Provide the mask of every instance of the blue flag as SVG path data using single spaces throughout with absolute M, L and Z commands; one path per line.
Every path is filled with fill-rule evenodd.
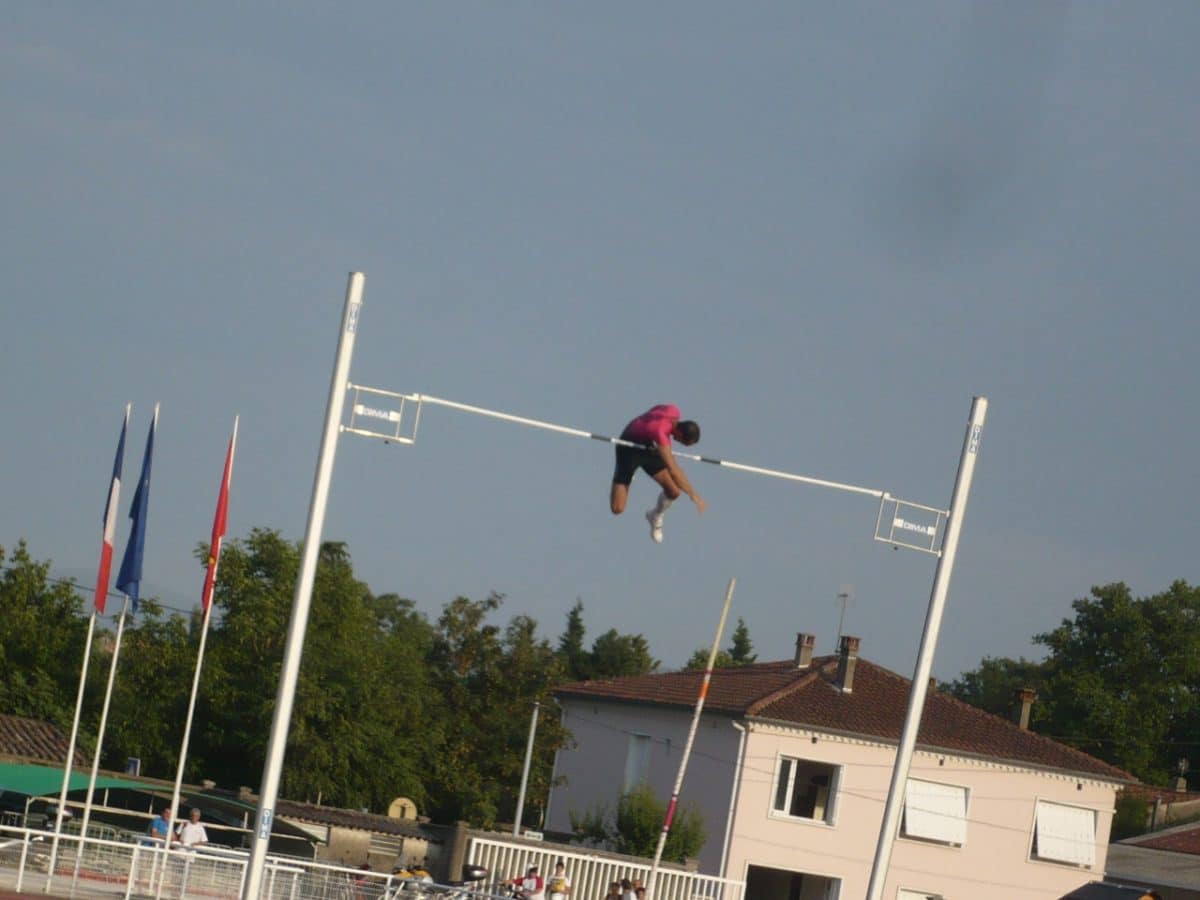
M 156 406 L 147 441 L 139 480 L 132 502 L 130 514 L 133 524 L 118 576 L 117 588 L 129 597 L 134 614 L 138 611 L 139 599 L 139 588 L 142 571 L 146 524 L 150 488 L 152 453 L 158 413 Z

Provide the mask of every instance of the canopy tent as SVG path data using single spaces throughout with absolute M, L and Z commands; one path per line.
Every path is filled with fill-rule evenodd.
M 62 787 L 63 769 L 46 766 L 9 762 L 0 762 L 0 792 L 8 792 L 32 798 L 57 797 Z M 119 788 L 149 791 L 161 790 L 159 785 L 123 777 L 105 775 L 96 777 L 96 789 Z M 68 784 L 68 792 L 87 789 L 90 775 L 87 771 L 72 771 Z

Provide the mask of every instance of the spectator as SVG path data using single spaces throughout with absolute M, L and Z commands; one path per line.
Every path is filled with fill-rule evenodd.
M 517 887 L 520 896 L 526 900 L 544 900 L 545 896 L 543 878 L 538 874 L 539 868 L 535 865 L 529 867 L 526 875 L 513 878 L 508 883 Z
M 571 880 L 565 873 L 565 863 L 560 859 L 556 864 L 554 874 L 549 878 L 548 891 L 549 900 L 566 900 L 571 893 Z
M 200 822 L 201 813 L 199 809 L 193 807 L 190 812 L 190 820 L 180 825 L 177 831 L 177 836 L 184 849 L 190 849 L 209 844 L 205 828 Z
M 146 843 L 165 843 L 170 833 L 170 829 L 171 811 L 169 807 L 163 807 L 159 815 L 153 818 L 148 827 L 147 833 L 152 840 Z

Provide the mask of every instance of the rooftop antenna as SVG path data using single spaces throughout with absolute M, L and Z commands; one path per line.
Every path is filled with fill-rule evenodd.
M 840 604 L 841 608 L 837 633 L 837 640 L 834 647 L 840 646 L 840 641 L 843 631 L 844 619 L 847 606 L 853 602 L 854 594 L 854 589 L 852 584 L 843 584 L 839 586 L 836 596 L 836 602 Z

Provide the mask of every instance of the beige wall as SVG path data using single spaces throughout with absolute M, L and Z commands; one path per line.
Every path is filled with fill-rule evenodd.
M 943 895 L 948 900 L 1053 900 L 1080 884 L 1102 878 L 1116 785 L 958 757 L 917 752 L 910 776 L 968 788 L 967 837 L 962 847 L 949 847 L 905 839 L 896 840 L 884 897 L 893 900 L 901 888 Z M 858 900 L 866 894 L 896 747 L 809 731 L 752 724 L 748 737 L 725 877 L 744 878 L 752 865 L 842 879 L 840 900 Z M 1088 869 L 1029 859 L 1035 808 L 1038 799 L 1093 809 L 1097 812 L 1096 865 Z M 775 772 L 781 755 L 842 765 L 831 825 L 771 816 Z M 784 900 L 788 897 L 753 898 L 746 900 Z
M 601 804 L 613 810 L 621 791 L 631 734 L 645 734 L 651 738 L 647 761 L 646 781 L 664 804 L 671 795 L 693 715 L 691 710 L 588 701 L 563 698 L 563 723 L 575 740 L 558 752 L 553 775 L 560 780 L 552 789 L 548 805 L 546 830 L 570 832 L 570 813 L 583 814 Z M 708 837 L 699 855 L 700 872 L 718 875 L 740 737 L 728 715 L 704 714 L 697 730 L 680 797 L 681 806 L 697 809 L 704 821 Z

